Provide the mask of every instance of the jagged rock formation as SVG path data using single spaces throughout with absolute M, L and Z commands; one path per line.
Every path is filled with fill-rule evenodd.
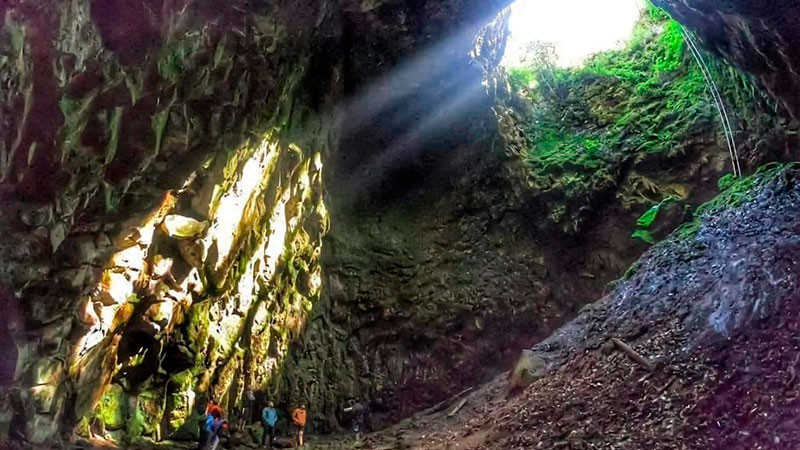
M 33 444 L 91 433 L 124 442 L 146 436 L 155 439 L 190 437 L 197 432 L 195 420 L 206 397 L 218 397 L 226 408 L 235 409 L 247 388 L 287 403 L 313 398 L 312 415 L 338 410 L 344 396 L 317 398 L 314 371 L 286 357 L 293 342 L 295 354 L 318 348 L 303 332 L 320 297 L 320 239 L 329 226 L 322 182 L 322 165 L 332 152 L 334 102 L 391 67 L 404 56 L 454 28 L 498 9 L 502 2 L 474 4 L 431 2 L 417 9 L 398 2 L 337 3 L 322 0 L 301 5 L 271 2 L 141 1 L 77 1 L 2 3 L 0 75 L 4 87 L 0 128 L 3 262 L 0 275 L 8 317 L 4 319 L 3 371 L 14 381 L 3 397 L 3 429 Z M 377 34 L 386 38 L 380 49 L 373 45 Z
M 239 12 L 235 7 L 210 11 L 199 5 L 74 2 L 16 6 L 4 12 L 2 74 L 5 87 L 3 135 L 3 284 L 19 298 L 10 327 L 18 353 L 15 382 L 22 389 L 12 392 L 14 430 L 36 445 L 73 430 L 84 436 L 94 431 L 121 440 L 197 433 L 192 421 L 203 398 L 212 395 L 234 406 L 245 389 L 263 385 L 277 374 L 291 340 L 300 334 L 308 311 L 320 292 L 319 241 L 328 226 L 321 181 L 327 129 L 313 112 L 324 104 L 324 98 L 308 99 L 307 81 L 315 43 L 299 38 L 326 31 L 321 22 L 290 30 L 279 23 L 279 11 Z M 336 91 L 336 83 L 319 73 L 312 74 L 324 91 Z

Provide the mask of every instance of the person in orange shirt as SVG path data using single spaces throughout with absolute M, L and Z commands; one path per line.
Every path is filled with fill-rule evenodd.
M 296 429 L 295 446 L 303 447 L 303 439 L 304 429 L 306 425 L 307 416 L 306 412 L 306 408 L 305 404 L 301 404 L 298 408 L 294 409 L 291 415 L 293 424 Z

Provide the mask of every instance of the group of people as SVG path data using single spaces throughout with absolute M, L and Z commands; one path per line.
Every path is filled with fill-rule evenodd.
M 219 443 L 219 436 L 222 431 L 230 429 L 228 423 L 223 416 L 222 410 L 218 403 L 213 399 L 208 402 L 201 432 L 199 450 L 215 450 Z M 261 446 L 272 449 L 274 443 L 279 414 L 273 402 L 269 401 L 261 411 L 260 419 L 263 430 L 261 440 Z M 302 447 L 304 443 L 304 431 L 307 421 L 306 404 L 301 404 L 291 412 L 290 419 L 294 447 Z M 366 409 L 357 399 L 350 401 L 348 407 L 343 410 L 353 414 L 353 430 L 356 434 L 356 440 L 360 440 L 360 433 L 362 432 Z M 249 403 L 242 412 L 243 418 L 239 425 L 242 429 L 246 424 L 254 398 L 248 396 Z
M 199 450 L 215 450 L 219 443 L 220 433 L 229 429 L 229 425 L 223 414 L 222 410 L 217 401 L 210 399 L 207 405 L 201 429 Z M 269 401 L 260 414 L 263 431 L 261 442 L 262 446 L 268 446 L 272 450 L 278 418 L 278 412 L 275 408 L 273 402 Z M 302 404 L 292 411 L 291 418 L 293 441 L 294 447 L 302 447 L 304 443 L 304 431 L 307 419 L 306 404 Z M 238 425 L 243 428 L 246 423 L 246 418 Z
M 261 415 L 261 421 L 263 430 L 261 445 L 266 447 L 268 439 L 269 444 L 268 448 L 272 450 L 275 434 L 275 430 L 278 418 L 278 413 L 274 406 L 273 402 L 269 401 L 263 409 Z M 294 441 L 293 443 L 295 447 L 302 447 L 304 443 L 304 430 L 306 425 L 307 415 L 305 403 L 292 411 L 291 417 Z

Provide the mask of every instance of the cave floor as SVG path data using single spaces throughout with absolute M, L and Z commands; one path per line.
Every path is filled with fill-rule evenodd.
M 607 449 L 715 449 L 800 448 L 800 381 L 796 375 L 800 351 L 797 344 L 800 339 L 800 305 L 792 304 L 779 313 L 783 319 L 780 328 L 773 323 L 757 324 L 732 339 L 685 352 L 686 339 L 681 329 L 661 329 L 635 349 L 643 356 L 659 354 L 654 370 L 648 371 L 619 351 L 590 350 L 573 359 L 556 372 L 537 381 L 520 394 L 509 397 L 506 376 L 501 376 L 465 396 L 466 402 L 455 414 L 450 414 L 463 400 L 458 398 L 437 414 L 415 416 L 383 431 L 368 435 L 361 444 L 339 437 L 310 443 L 313 448 L 328 449 L 367 448 L 372 449 L 499 449 L 522 448 Z

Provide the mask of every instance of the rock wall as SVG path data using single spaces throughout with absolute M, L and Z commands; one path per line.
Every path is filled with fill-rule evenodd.
M 0 235 L 2 306 L 10 312 L 3 320 L 3 371 L 12 382 L 3 388 L 2 439 L 23 440 L 31 445 L 92 436 L 126 442 L 147 439 L 190 438 L 197 434 L 196 419 L 207 397 L 216 397 L 236 417 L 244 391 L 250 389 L 287 407 L 312 398 L 311 413 L 318 424 L 324 410 L 333 418 L 346 398 L 341 390 L 319 395 L 318 365 L 305 364 L 303 356 L 326 349 L 312 345 L 320 338 L 307 324 L 329 320 L 321 295 L 321 239 L 329 227 L 321 169 L 339 152 L 333 112 L 346 103 L 343 93 L 356 94 L 412 53 L 498 10 L 505 2 L 337 2 L 322 0 L 303 3 L 234 1 L 221 4 L 204 0 L 65 0 L 46 3 L 22 1 L 0 3 L 0 78 L 3 86 L 0 122 Z M 352 360 L 351 352 L 335 356 Z M 342 117 L 355 111 L 344 107 Z
M 289 29 L 280 17 L 290 11 L 266 7 L 245 13 L 237 3 L 211 9 L 200 2 L 183 3 L 62 1 L 49 4 L 21 3 L 3 11 L 1 74 L 3 81 L 2 174 L 2 284 L 14 292 L 16 316 L 9 323 L 17 354 L 13 388 L 4 394 L 13 438 L 39 444 L 58 438 L 101 436 L 120 442 L 196 435 L 198 410 L 211 395 L 230 408 L 238 403 L 244 389 L 263 389 L 280 371 L 290 342 L 301 334 L 313 302 L 320 296 L 320 240 L 328 226 L 321 182 L 322 152 L 327 150 L 328 130 L 315 113 L 337 89 L 332 67 L 311 73 L 317 37 L 328 32 L 335 18 L 318 7 L 307 12 L 314 17 Z M 313 98 L 305 85 L 311 79 L 320 84 L 320 98 Z
M 697 34 L 705 46 L 715 50 L 727 60 L 737 65 L 743 70 L 756 76 L 760 83 L 783 107 L 795 120 L 800 116 L 800 75 L 797 69 L 800 65 L 800 53 L 797 49 L 800 44 L 800 26 L 797 19 L 800 14 L 800 6 L 796 2 L 776 0 L 755 1 L 743 0 L 653 0 L 655 4 L 667 10 L 679 21 Z

